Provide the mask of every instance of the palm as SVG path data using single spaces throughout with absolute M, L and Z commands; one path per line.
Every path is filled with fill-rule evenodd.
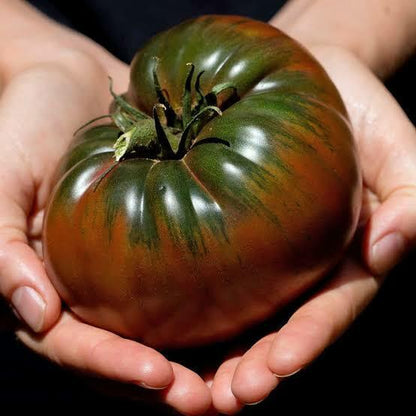
M 65 79 L 64 75 L 54 68 L 39 68 L 23 74 L 16 78 L 7 91 L 10 95 L 3 99 L 8 102 L 8 109 L 10 113 L 14 112 L 16 116 L 6 121 L 15 122 L 17 118 L 21 120 L 18 131 L 13 131 L 9 143 L 12 154 L 10 155 L 18 169 L 25 167 L 23 183 L 16 184 L 16 189 L 28 188 L 23 202 L 31 204 L 27 233 L 30 244 L 35 248 L 37 253 L 41 256 L 40 235 L 44 209 L 49 194 L 55 168 L 59 159 L 68 145 L 77 126 L 96 115 L 105 112 L 108 105 L 108 98 L 103 95 L 98 88 L 94 98 L 94 86 L 91 86 L 90 97 L 85 100 L 85 90 L 70 79 Z M 104 72 L 99 81 L 105 83 L 106 79 Z
M 63 365 L 105 378 L 155 389 L 163 389 L 156 397 L 182 412 L 203 413 L 211 401 L 208 389 L 200 377 L 179 364 L 171 363 L 157 351 L 135 342 L 123 339 L 114 334 L 82 323 L 68 312 L 62 313 L 59 318 L 60 300 L 46 275 L 41 259 L 41 233 L 43 214 L 53 179 L 55 166 L 68 145 L 76 128 L 93 117 L 107 112 L 110 96 L 107 90 L 107 72 L 93 60 L 79 54 L 74 61 L 81 69 L 75 75 L 60 65 L 48 64 L 36 66 L 15 76 L 2 93 L 0 113 L 2 136 L 6 138 L 0 158 L 5 173 L 0 179 L 0 192 L 5 196 L 0 203 L 1 217 L 7 219 L 0 224 L 0 254 L 4 253 L 1 266 L 10 278 L 0 280 L 1 290 L 8 296 L 17 285 L 32 287 L 32 282 L 37 282 L 40 293 L 48 302 L 44 321 L 37 329 L 49 329 L 40 336 L 25 328 L 20 328 L 17 333 L 20 339 L 32 349 Z M 119 63 L 117 73 L 112 75 L 116 80 L 116 88 L 126 89 L 127 69 Z M 146 397 L 144 389 L 137 388 L 137 395 Z
M 49 303 L 43 322 L 32 322 L 34 329 L 48 328 L 55 321 L 59 308 L 59 299 L 46 276 L 39 258 L 27 244 L 28 240 L 40 250 L 38 239 L 42 221 L 42 214 L 50 188 L 51 180 L 56 163 L 71 138 L 74 127 L 96 111 L 102 111 L 105 99 L 103 95 L 97 97 L 93 92 L 94 82 L 88 89 L 85 84 L 93 78 L 99 79 L 105 75 L 96 70 L 86 74 L 85 82 L 61 65 L 51 63 L 33 66 L 16 74 L 6 86 L 1 96 L 0 109 L 2 148 L 0 159 L 3 172 L 0 179 L 0 190 L 2 197 L 0 208 L 0 245 L 2 276 L 0 288 L 5 297 L 11 298 L 15 288 L 22 286 L 36 287 L 37 280 L 41 281 L 40 293 Z
M 221 365 L 215 375 L 212 387 L 213 403 L 219 411 L 229 414 L 237 412 L 244 404 L 260 402 L 275 388 L 283 377 L 292 374 L 311 362 L 346 329 L 374 296 L 382 281 L 382 275 L 397 262 L 397 257 L 404 248 L 400 238 L 395 237 L 383 247 L 383 243 L 374 249 L 374 243 L 393 230 L 401 226 L 405 218 L 408 222 L 406 239 L 412 242 L 416 233 L 416 220 L 409 203 L 409 195 L 416 198 L 416 173 L 414 157 L 416 153 L 416 137 L 415 130 L 398 105 L 372 73 L 351 54 L 336 48 L 315 47 L 311 49 L 315 56 L 321 61 L 340 91 L 349 112 L 363 172 L 364 189 L 361 219 L 354 246 L 338 268 L 333 278 L 317 293 L 295 312 L 286 324 L 276 332 L 266 335 L 243 354 L 236 354 Z M 365 228 L 364 239 L 361 233 Z

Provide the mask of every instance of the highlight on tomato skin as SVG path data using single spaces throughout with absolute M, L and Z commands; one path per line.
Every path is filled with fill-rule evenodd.
M 339 260 L 352 238 L 357 224 L 361 200 L 361 176 L 347 113 L 337 90 L 323 69 L 304 48 L 279 30 L 264 23 L 241 17 L 208 15 L 187 21 L 155 36 L 137 53 L 131 65 L 129 90 L 120 95 L 110 87 L 114 98 L 108 120 L 86 126 L 79 131 L 57 169 L 57 178 L 45 216 L 43 239 L 45 263 L 49 276 L 63 299 L 75 314 L 85 321 L 156 347 L 181 347 L 205 344 L 229 337 L 270 316 L 318 282 Z

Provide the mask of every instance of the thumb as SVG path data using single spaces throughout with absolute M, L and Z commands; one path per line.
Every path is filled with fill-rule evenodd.
M 378 203 L 371 215 L 366 227 L 363 250 L 364 257 L 372 272 L 379 276 L 387 273 L 411 250 L 416 246 L 416 130 L 404 112 L 395 100 L 385 88 L 379 85 L 380 92 L 373 97 L 374 108 L 363 121 L 367 126 L 367 137 L 362 137 L 360 145 L 361 155 L 368 155 L 362 159 L 365 183 L 377 197 Z
M 408 154 L 397 160 L 392 151 L 384 168 L 385 174 L 390 174 L 397 179 L 395 184 L 383 183 L 379 186 L 382 197 L 381 203 L 371 217 L 366 228 L 366 235 L 364 241 L 364 256 L 372 272 L 378 275 L 386 274 L 412 249 L 416 246 L 416 135 L 413 129 L 413 142 L 407 146 Z M 395 176 L 393 171 L 399 167 L 403 170 L 402 174 Z
M 400 106 L 382 83 L 351 53 L 335 48 L 318 47 L 313 51 L 323 64 L 340 91 L 348 110 L 357 141 L 364 182 L 368 195 L 373 194 L 377 200 L 370 209 L 370 218 L 366 226 L 363 250 L 364 259 L 372 272 L 378 275 L 383 275 L 396 265 L 407 252 L 416 246 L 416 130 Z
M 28 244 L 26 233 L 27 222 L 25 212 L 2 192 L 3 197 L 0 201 L 0 292 L 10 304 L 20 319 L 25 323 L 35 332 L 41 332 L 50 328 L 57 320 L 60 314 L 61 301 L 46 273 L 41 260 L 35 252 Z

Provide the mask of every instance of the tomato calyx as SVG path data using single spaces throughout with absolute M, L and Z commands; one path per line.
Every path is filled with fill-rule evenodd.
M 230 83 L 216 84 L 208 94 L 202 93 L 201 80 L 205 70 L 198 73 L 194 84 L 192 84 L 195 71 L 195 65 L 191 63 L 185 64 L 188 68 L 185 80 L 182 97 L 182 106 L 175 110 L 170 103 L 167 92 L 161 87 L 157 72 L 159 58 L 155 57 L 152 71 L 154 88 L 158 102 L 153 107 L 151 116 L 141 111 L 129 103 L 123 95 L 118 95 L 113 91 L 113 80 L 109 76 L 109 87 L 113 100 L 110 113 L 96 118 L 81 126 L 74 134 L 96 121 L 109 117 L 120 130 L 120 134 L 113 146 L 116 163 L 128 158 L 147 158 L 161 160 L 178 160 L 183 158 L 193 146 L 208 143 L 216 143 L 230 147 L 229 141 L 216 137 L 210 137 L 194 143 L 196 137 L 205 125 L 215 117 L 222 115 L 222 110 L 227 108 L 239 100 L 236 88 Z M 221 95 L 221 103 L 219 104 L 219 95 Z
M 156 104 L 153 108 L 153 118 L 147 117 L 130 123 L 121 112 L 116 119 L 112 118 L 123 133 L 118 138 L 114 145 L 114 156 L 117 162 L 127 156 L 137 154 L 142 157 L 156 157 L 162 159 L 171 159 L 175 158 L 175 151 L 173 146 L 177 145 L 177 131 L 172 129 L 164 128 L 160 120 L 159 110 L 166 110 L 162 104 Z
M 188 68 L 184 84 L 181 108 L 175 110 L 170 103 L 167 92 L 161 87 L 157 72 L 159 58 L 155 57 L 152 72 L 154 88 L 158 102 L 153 107 L 151 116 L 141 111 L 129 103 L 123 95 L 119 95 L 114 92 L 111 76 L 109 79 L 109 89 L 113 99 L 111 113 L 96 118 L 81 126 L 74 134 L 95 121 L 109 117 L 120 130 L 120 134 L 113 146 L 115 162 L 118 162 L 128 158 L 148 158 L 160 160 L 181 160 L 193 146 L 208 143 L 217 143 L 230 146 L 229 141 L 212 136 L 194 144 L 195 138 L 205 125 L 215 117 L 223 115 L 219 105 L 225 109 L 239 100 L 236 88 L 230 83 L 223 83 L 215 85 L 207 94 L 202 93 L 201 82 L 204 71 L 198 73 L 194 82 L 195 65 L 191 63 L 185 64 Z M 220 94 L 222 99 L 220 105 L 219 100 Z
M 201 79 L 204 71 L 199 72 L 193 85 L 193 79 L 196 67 L 191 63 L 186 64 L 188 68 L 184 85 L 181 108 L 175 110 L 169 102 L 167 91 L 163 90 L 160 84 L 157 71 L 159 59 L 155 57 L 152 71 L 154 88 L 158 102 L 154 105 L 151 117 L 132 106 L 121 96 L 114 93 L 110 84 L 110 91 L 114 98 L 115 110 L 111 117 L 123 133 L 114 145 L 116 162 L 128 157 L 149 157 L 161 160 L 170 159 L 177 160 L 183 158 L 191 148 L 197 135 L 206 124 L 216 116 L 221 116 L 222 112 L 218 105 L 218 96 L 227 90 L 232 90 L 229 98 L 223 102 L 229 106 L 238 99 L 236 88 L 227 83 L 217 85 L 208 94 L 204 95 L 201 88 Z M 202 142 L 221 143 L 230 146 L 226 140 L 215 138 L 209 138 Z

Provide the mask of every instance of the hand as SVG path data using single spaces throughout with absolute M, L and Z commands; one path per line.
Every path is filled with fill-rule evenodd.
M 235 355 L 227 360 L 218 368 L 211 387 L 214 407 L 224 414 L 234 414 L 246 404 L 262 401 L 286 377 L 305 367 L 316 358 L 335 340 L 344 332 L 375 295 L 387 272 L 400 261 L 402 256 L 416 245 L 416 142 L 416 131 L 397 103 L 377 78 L 351 53 L 337 47 L 314 46 L 310 48 L 312 52 L 324 66 L 339 89 L 349 112 L 357 144 L 358 152 L 363 170 L 364 186 L 363 209 L 355 246 L 362 245 L 362 256 L 352 251 L 338 268 L 334 277 L 317 293 L 294 313 L 285 326 L 257 341 L 248 351 Z M 359 237 L 364 231 L 364 238 Z
M 0 104 L 0 196 L 0 292 L 12 305 L 26 325 L 17 331 L 18 337 L 29 347 L 59 364 L 86 373 L 137 386 L 137 396 L 161 401 L 186 414 L 202 414 L 210 405 L 211 399 L 209 389 L 200 377 L 181 365 L 170 362 L 156 350 L 80 322 L 69 312 L 61 312 L 61 302 L 43 267 L 40 242 L 42 219 L 54 169 L 77 127 L 95 116 L 107 113 L 111 96 L 107 93 L 108 73 L 114 77 L 116 90 L 123 91 L 127 89 L 128 68 L 87 40 L 82 40 L 82 47 L 68 48 L 68 41 L 41 60 L 42 51 L 31 49 L 32 57 L 39 52 L 33 64 L 26 61 L 7 68 Z M 151 392 L 145 389 L 155 389 L 159 392 Z

